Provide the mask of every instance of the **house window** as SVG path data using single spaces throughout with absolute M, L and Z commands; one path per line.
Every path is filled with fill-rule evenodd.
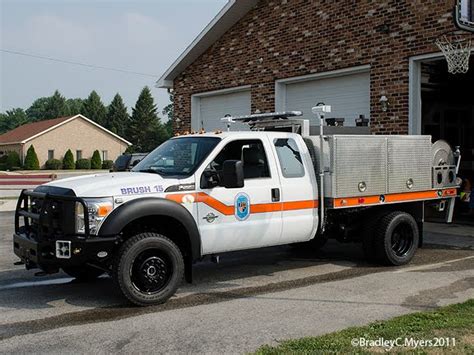
M 54 150 L 48 150 L 48 160 L 54 159 Z
M 76 160 L 82 159 L 82 150 L 76 150 Z
M 106 150 L 102 150 L 102 161 L 108 160 L 108 151 Z

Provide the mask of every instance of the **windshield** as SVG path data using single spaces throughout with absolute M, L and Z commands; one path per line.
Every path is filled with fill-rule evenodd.
M 139 163 L 131 171 L 140 172 L 145 172 L 156 173 L 167 176 L 190 176 L 199 167 L 202 162 L 220 141 L 220 138 L 214 137 L 184 137 L 171 139 L 165 142 L 149 154 Z

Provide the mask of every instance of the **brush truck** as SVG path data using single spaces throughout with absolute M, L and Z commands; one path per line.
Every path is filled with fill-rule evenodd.
M 111 173 L 76 177 L 53 181 L 31 190 L 22 190 L 15 213 L 14 252 L 28 269 L 39 268 L 41 275 L 63 271 L 72 277 L 84 280 L 96 278 L 106 273 L 111 275 L 125 297 L 135 304 L 145 306 L 164 302 L 175 293 L 183 278 L 192 282 L 192 265 L 207 256 L 215 257 L 227 252 L 288 244 L 305 243 L 308 247 L 319 248 L 331 237 L 343 242 L 361 243 L 367 258 L 374 262 L 389 265 L 402 265 L 410 262 L 423 239 L 424 208 L 447 209 L 448 220 L 452 215 L 457 185 L 456 173 L 460 158 L 459 151 L 454 152 L 443 140 L 432 144 L 430 136 L 406 136 L 358 134 L 357 127 L 329 127 L 323 125 L 324 114 L 330 111 L 329 106 L 318 106 L 313 109 L 321 125 L 314 127 L 296 111 L 223 118 L 229 127 L 235 122 L 246 123 L 250 131 L 203 132 L 179 135 L 165 142 L 148 155 L 129 172 Z

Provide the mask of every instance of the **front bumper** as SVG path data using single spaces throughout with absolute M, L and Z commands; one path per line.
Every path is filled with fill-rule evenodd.
M 75 205 L 80 202 L 87 211 L 87 206 L 84 200 L 75 196 L 71 190 L 55 188 L 52 192 L 44 186 L 41 192 L 39 188 L 34 191 L 23 190 L 18 201 L 15 216 L 15 231 L 13 237 L 13 245 L 14 253 L 24 262 L 27 269 L 40 268 L 47 272 L 54 272 L 63 267 L 90 264 L 106 267 L 110 260 L 114 250 L 118 246 L 119 236 L 91 236 L 89 232 L 87 214 L 85 216 L 85 233 L 79 234 L 75 233 Z
M 55 240 L 51 240 L 38 242 L 22 234 L 16 233 L 13 236 L 13 242 L 14 252 L 24 263 L 27 269 L 38 268 L 48 271 L 55 271 L 62 267 L 83 265 L 87 263 L 100 265 L 106 263 L 110 258 L 118 243 L 118 237 L 100 237 L 85 239 L 83 238 L 73 237 Z M 70 241 L 70 252 L 68 256 L 57 257 L 56 252 L 57 242 L 61 242 L 66 241 Z

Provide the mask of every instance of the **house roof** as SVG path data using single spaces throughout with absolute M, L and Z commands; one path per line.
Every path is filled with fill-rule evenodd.
M 79 118 L 83 119 L 109 134 L 129 145 L 131 145 L 131 143 L 84 116 L 79 114 L 80 115 L 69 116 L 46 120 L 25 124 L 5 133 L 0 136 L 0 144 L 22 144 L 27 142 L 32 139 L 37 137 L 73 120 Z
M 196 38 L 156 82 L 157 87 L 164 88 L 172 88 L 174 79 L 200 56 L 226 32 L 257 4 L 258 0 L 230 0 Z

